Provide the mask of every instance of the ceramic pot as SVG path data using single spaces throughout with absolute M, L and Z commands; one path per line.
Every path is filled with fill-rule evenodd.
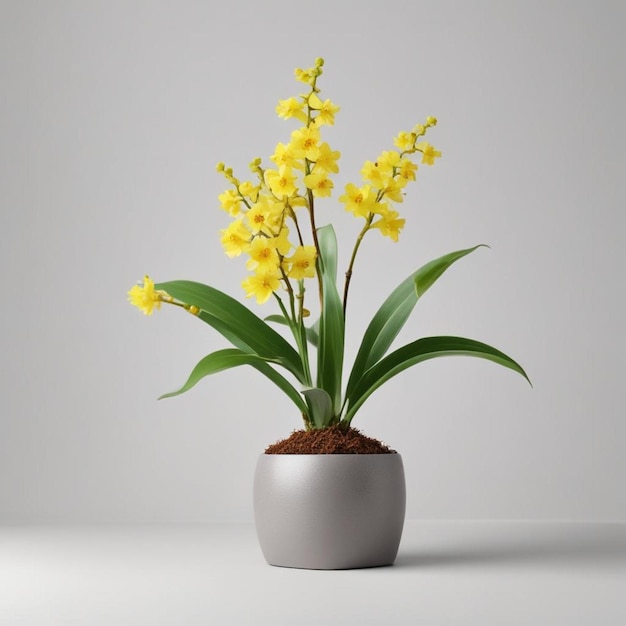
M 396 558 L 404 523 L 406 491 L 403 465 L 400 454 L 324 454 L 316 455 L 262 454 L 258 460 L 254 480 L 254 510 L 257 534 L 264 557 L 270 565 L 311 569 L 346 569 L 391 565 Z

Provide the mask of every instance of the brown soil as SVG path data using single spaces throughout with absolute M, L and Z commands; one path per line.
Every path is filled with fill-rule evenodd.
M 291 436 L 271 445 L 265 450 L 265 454 L 382 454 L 397 453 L 380 441 L 366 436 L 356 429 L 352 428 L 345 430 L 337 426 L 327 428 L 310 430 L 311 431 L 300 430 L 293 432 Z

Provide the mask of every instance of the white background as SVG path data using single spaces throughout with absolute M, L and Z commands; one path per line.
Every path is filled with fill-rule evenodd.
M 489 244 L 452 268 L 419 304 L 400 339 L 440 334 L 468 336 L 492 344 L 520 361 L 535 384 L 532 390 L 518 375 L 481 360 L 444 359 L 420 365 L 385 385 L 364 407 L 353 424 L 402 452 L 407 476 L 409 518 L 494 518 L 626 520 L 623 396 L 624 354 L 624 189 L 624 31 L 626 13 L 621 2 L 404 2 L 366 4 L 322 2 L 2 2 L 0 18 L 0 280 L 3 306 L 0 330 L 0 522 L 59 521 L 251 521 L 251 483 L 257 454 L 301 425 L 290 402 L 254 371 L 242 368 L 207 380 L 183 397 L 157 402 L 159 394 L 178 388 L 199 358 L 227 344 L 214 331 L 180 311 L 167 309 L 147 319 L 126 303 L 126 291 L 147 272 L 156 280 L 186 278 L 208 283 L 239 297 L 244 265 L 223 255 L 217 234 L 229 221 L 216 202 L 225 185 L 213 167 L 224 160 L 244 177 L 253 156 L 267 157 L 295 126 L 274 116 L 276 100 L 299 93 L 292 71 L 324 56 L 323 94 L 343 108 L 324 138 L 343 153 L 334 199 L 320 205 L 319 222 L 336 224 L 344 263 L 359 224 L 335 201 L 347 182 L 358 182 L 361 163 L 390 148 L 393 135 L 435 114 L 440 122 L 428 137 L 445 154 L 433 169 L 423 166 L 401 209 L 408 223 L 397 245 L 372 233 L 365 241 L 352 284 L 347 348 L 352 357 L 369 318 L 394 285 L 423 263 L 444 253 L 483 242 Z

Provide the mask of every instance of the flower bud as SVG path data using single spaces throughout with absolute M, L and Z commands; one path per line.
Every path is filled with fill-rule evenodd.
M 437 118 L 432 116 L 428 116 L 426 121 L 426 125 L 430 127 L 433 126 L 435 126 L 437 123 Z
M 197 316 L 198 314 L 199 316 L 200 308 L 195 305 L 190 305 L 187 310 L 192 314 Z

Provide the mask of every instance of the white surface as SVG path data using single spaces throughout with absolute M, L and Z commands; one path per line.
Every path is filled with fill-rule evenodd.
M 626 525 L 519 522 L 407 522 L 397 561 L 393 567 L 344 571 L 308 571 L 270 567 L 263 560 L 252 525 L 48 527 L 0 527 L 0 625 L 61 626 L 67 624 L 112 625 L 296 625 L 458 624 L 463 626 L 560 624 L 571 626 L 625 623 L 626 613 Z

